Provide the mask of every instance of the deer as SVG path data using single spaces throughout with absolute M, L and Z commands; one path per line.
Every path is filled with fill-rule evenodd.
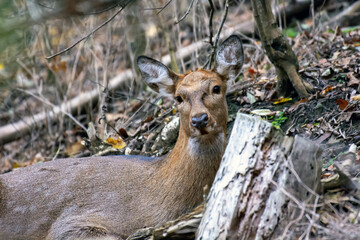
M 188 212 L 204 201 L 203 190 L 205 186 L 211 186 L 226 147 L 226 129 L 228 112 L 226 98 L 227 84 L 239 75 L 244 60 L 241 39 L 236 35 L 231 35 L 216 49 L 214 69 L 208 70 L 202 68 L 183 74 L 177 74 L 159 61 L 143 56 L 138 57 L 137 64 L 142 77 L 150 88 L 161 94 L 168 95 L 176 100 L 180 121 L 179 135 L 174 147 L 169 154 L 158 158 L 152 157 L 124 155 L 112 156 L 97 156 L 81 158 L 64 158 L 37 164 L 19 169 L 0 175 L 0 239 L 44 239 L 48 240 L 79 239 L 124 239 L 137 230 L 142 228 L 159 226 Z

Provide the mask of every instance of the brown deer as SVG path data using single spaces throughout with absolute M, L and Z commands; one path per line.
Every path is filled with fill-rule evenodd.
M 227 106 L 226 97 L 227 81 L 238 76 L 243 62 L 243 51 L 240 38 L 234 34 L 224 41 L 217 50 L 214 70 L 199 69 L 184 75 L 176 74 L 161 63 L 153 59 L 142 56 L 138 58 L 138 66 L 145 81 L 153 90 L 171 95 L 176 99 L 180 116 L 180 127 L 179 136 L 175 146 L 171 153 L 161 158 L 150 158 L 139 156 L 114 156 L 61 159 L 35 165 L 0 175 L 0 239 L 47 239 L 51 240 L 70 239 L 123 239 L 138 229 L 162 224 L 187 212 L 203 201 L 203 186 L 211 186 L 223 154 L 226 143 Z

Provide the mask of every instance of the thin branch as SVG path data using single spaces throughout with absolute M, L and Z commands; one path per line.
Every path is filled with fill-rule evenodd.
M 185 19 L 185 18 L 189 13 L 193 5 L 194 1 L 195 0 L 192 0 L 190 3 L 190 4 L 187 10 L 184 15 L 179 19 L 181 20 L 176 21 L 175 24 L 177 24 L 183 20 Z
M 161 10 L 156 13 L 156 15 L 160 14 L 172 1 L 173 0 L 169 0 L 161 9 Z
M 218 32 L 217 32 L 214 44 L 215 48 L 217 46 L 221 31 L 222 31 L 222 29 L 227 17 L 229 4 L 228 2 L 230 1 L 226 0 L 225 3 L 225 11 L 223 16 L 222 21 L 218 29 Z
M 18 90 L 23 92 L 31 96 L 47 105 L 52 107 L 53 109 L 57 107 L 46 99 L 36 95 L 27 90 L 21 89 L 22 88 L 17 88 Z M 80 127 L 86 132 L 87 130 L 87 128 L 82 124 L 71 114 L 61 108 L 60 107 L 60 111 L 67 116 L 72 120 Z
M 297 205 L 299 209 L 303 210 L 312 216 L 318 219 L 320 216 L 319 214 L 315 213 L 311 210 L 310 211 L 307 207 L 311 205 L 301 202 L 293 195 L 289 192 L 283 187 L 278 184 L 278 183 L 271 179 L 270 182 L 277 187 L 280 191 Z
M 116 13 L 107 20 L 93 30 L 85 36 L 78 40 L 73 44 L 69 47 L 57 53 L 50 56 L 46 57 L 47 60 L 49 60 L 53 58 L 70 50 L 78 44 L 84 40 L 88 38 L 92 35 L 98 30 L 107 24 L 115 18 L 118 14 L 122 12 L 122 11 L 126 6 L 125 4 L 125 6 L 120 8 Z
M 319 200 L 319 196 L 320 195 L 316 196 L 315 202 L 313 208 L 313 213 L 311 219 L 309 219 L 310 224 L 308 226 L 306 235 L 306 239 L 310 239 L 310 234 L 315 222 L 316 222 L 317 219 L 315 217 L 317 206 Z
M 205 65 L 210 69 L 211 69 L 212 64 L 214 60 L 215 55 L 221 31 L 226 20 L 228 12 L 228 9 L 229 5 L 228 0 L 225 0 L 225 9 L 223 17 L 219 27 L 216 35 L 215 40 L 212 46 L 212 52 L 210 56 L 209 62 Z
M 212 0 L 208 0 L 208 1 L 210 5 L 210 9 L 209 24 L 209 42 L 212 46 L 213 44 L 213 19 L 214 9 L 215 11 L 214 6 Z
M 316 24 L 315 13 L 315 5 L 314 0 L 311 0 L 311 4 L 310 6 L 312 18 L 314 26 L 313 25 L 313 30 L 315 31 L 317 23 Z
M 94 15 L 103 13 L 112 9 L 120 5 L 118 4 L 120 3 L 115 3 L 117 4 L 114 4 L 104 9 L 97 11 L 91 12 L 85 13 L 87 12 L 82 12 L 81 14 L 86 16 L 87 15 Z M 48 6 L 44 4 L 39 2 L 40 1 L 35 1 L 35 4 L 39 5 L 39 6 L 49 10 L 55 11 L 56 9 L 56 8 Z M 59 12 L 60 12 L 65 9 L 60 9 L 62 10 L 58 11 Z
M 105 12 L 115 8 L 119 5 L 117 4 L 113 4 L 115 5 L 112 5 L 104 9 L 92 12 L 85 13 L 81 13 L 86 16 L 87 15 L 97 15 Z
M 214 51 L 213 42 L 213 20 L 214 6 L 212 0 L 208 0 L 208 1 L 210 5 L 209 25 L 209 43 L 213 49 L 209 59 L 207 61 L 204 66 L 204 69 L 210 69 L 211 67 L 211 62 L 210 60 L 213 55 Z

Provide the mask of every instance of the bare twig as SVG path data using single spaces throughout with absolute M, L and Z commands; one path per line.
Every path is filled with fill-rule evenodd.
M 48 99 L 42 98 L 34 94 L 29 91 L 18 88 L 18 90 L 23 92 L 33 97 L 46 104 L 47 105 L 52 106 L 50 107 L 55 108 L 56 106 L 47 100 Z M 87 130 L 87 128 L 82 124 L 74 117 L 69 113 L 63 109 L 60 109 L 61 112 L 66 115 L 71 119 L 80 127 L 86 132 Z
M 333 18 L 332 18 L 324 24 L 327 25 L 333 26 L 337 25 L 342 26 L 344 21 L 350 20 L 349 19 L 349 17 L 356 16 L 356 13 L 359 12 L 360 8 L 360 2 L 358 1 L 356 2 L 355 2 L 348 7 L 343 10 L 337 15 Z
M 219 27 L 217 33 L 215 37 L 215 40 L 212 45 L 212 52 L 209 58 L 209 60 L 207 64 L 206 63 L 205 68 L 207 68 L 211 69 L 212 64 L 214 60 L 215 55 L 221 31 L 226 20 L 228 12 L 228 9 L 229 5 L 228 0 L 225 0 L 225 8 L 223 17 Z M 210 32 L 212 31 L 211 29 Z
M 169 0 L 162 8 L 161 6 L 161 10 L 156 13 L 156 15 L 160 14 L 172 1 L 173 0 Z
M 107 20 L 101 24 L 85 36 L 81 38 L 74 43 L 69 47 L 57 53 L 50 56 L 46 57 L 47 60 L 54 58 L 54 57 L 62 54 L 70 50 L 78 44 L 84 40 L 88 38 L 92 35 L 98 30 L 114 19 L 118 14 L 122 12 L 122 10 L 127 6 L 123 6 L 125 7 L 122 7 L 112 16 Z
M 190 3 L 190 4 L 187 10 L 184 15 L 179 19 L 181 20 L 176 21 L 175 24 L 177 24 L 186 18 L 186 17 L 189 13 L 193 5 L 194 1 L 195 0 L 192 0 Z
M 316 25 L 315 12 L 315 7 L 314 0 L 311 0 L 311 6 L 310 4 L 311 14 L 313 21 L 314 27 L 313 25 L 314 32 L 316 28 L 317 23 Z
M 179 72 L 179 68 L 177 64 L 176 57 L 176 53 L 175 55 L 176 50 L 176 46 L 172 40 L 171 33 L 174 34 L 172 30 L 172 29 L 173 26 L 171 24 L 170 29 L 166 27 L 163 23 L 165 22 L 163 17 L 161 16 L 163 15 L 157 15 L 157 16 L 159 19 L 160 26 L 164 35 L 166 47 L 167 47 L 169 54 L 171 58 L 171 67 L 173 71 L 178 72 Z
M 151 11 L 155 10 L 159 10 L 161 11 L 157 13 L 157 14 L 161 12 L 163 10 L 169 5 L 172 0 L 170 0 L 170 1 L 165 4 L 165 5 L 160 7 L 156 7 L 144 8 L 144 10 L 150 10 Z
M 176 49 L 180 48 L 182 46 L 181 35 L 179 34 L 180 32 L 180 28 L 179 24 L 175 24 L 176 30 L 175 36 L 177 36 L 177 44 L 175 44 Z M 183 58 L 180 58 L 178 59 L 182 68 L 182 72 L 185 72 L 186 70 L 186 69 L 185 65 L 184 60 Z M 174 3 L 173 8 L 173 10 L 176 16 L 178 15 L 178 8 Z
M 270 180 L 271 183 L 277 187 L 280 191 L 297 205 L 299 209 L 304 211 L 308 213 L 310 215 L 316 218 L 317 220 L 320 216 L 320 215 L 307 208 L 307 207 L 311 206 L 310 205 L 303 202 L 302 202 L 294 196 L 284 188 L 274 181 L 272 180 Z
M 62 148 L 60 144 L 59 145 L 59 146 L 55 154 L 52 159 L 53 160 L 55 160 L 60 152 L 61 149 L 62 151 Z
M 96 11 L 85 13 L 82 14 L 84 15 L 95 15 L 100 14 L 115 8 L 120 4 L 117 3 L 115 4 L 110 6 L 104 9 Z
M 210 5 L 211 10 L 210 8 L 209 24 L 209 42 L 212 46 L 213 44 L 213 22 L 214 6 L 212 0 L 208 0 Z
M 296 223 L 301 221 L 301 220 L 304 215 L 305 210 L 304 209 L 300 209 L 301 211 L 299 215 L 296 219 L 291 220 L 286 226 L 284 229 L 282 236 L 280 239 L 286 239 L 287 234 L 289 231 L 290 227 Z
M 315 219 L 317 206 L 319 200 L 319 196 L 316 196 L 315 202 L 313 208 L 313 213 L 311 219 L 309 219 L 310 224 L 309 225 L 306 232 L 306 239 L 310 239 L 310 234 L 315 222 L 316 222 L 316 217 Z
M 139 111 L 141 111 L 146 104 L 150 99 L 150 98 L 151 97 L 147 98 L 144 102 L 133 114 L 127 121 L 123 124 L 124 128 L 127 128 L 134 118 Z
M 198 32 L 196 28 L 197 25 L 196 20 L 196 14 L 197 8 L 195 7 L 192 12 L 193 23 L 192 25 L 194 37 L 194 41 L 198 42 Z M 196 60 L 193 62 L 195 62 L 195 66 L 199 66 L 199 55 L 198 50 L 195 50 L 193 55 L 196 57 L 192 59 Z
M 226 0 L 225 3 L 225 10 L 221 23 L 219 27 L 215 38 L 214 45 L 216 47 L 218 43 L 219 39 L 222 29 L 227 17 L 229 4 L 228 2 L 230 1 Z
M 120 5 L 118 4 L 120 3 L 116 3 L 112 5 L 101 10 L 90 12 L 87 13 L 83 12 L 80 14 L 87 15 L 94 15 L 103 13 L 112 9 Z M 42 3 L 39 1 L 34 1 L 34 5 L 35 4 L 41 7 L 49 10 L 56 11 L 57 9 L 53 7 L 47 6 L 46 4 Z M 59 12 L 58 13 L 66 9 L 66 7 L 56 12 Z M 76 6 L 75 7 L 76 9 Z
M 252 87 L 258 84 L 258 81 L 249 80 L 247 81 L 240 81 L 231 86 L 231 88 L 227 93 L 227 95 L 230 95 L 240 91 L 244 89 L 246 89 L 250 87 Z

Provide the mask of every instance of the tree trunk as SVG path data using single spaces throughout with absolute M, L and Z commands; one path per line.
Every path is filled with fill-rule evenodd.
M 279 96 L 284 96 L 289 94 L 292 89 L 295 89 L 297 93 L 301 98 L 305 98 L 309 96 L 308 90 L 312 91 L 312 86 L 302 80 L 297 71 L 298 69 L 298 65 L 297 58 L 287 41 L 282 35 L 278 27 L 270 5 L 270 1 L 266 0 L 251 0 L 253 13 L 262 43 L 270 60 L 276 68 L 278 76 L 277 92 Z
M 197 239 L 278 239 L 282 237 L 294 239 L 294 227 L 303 222 L 304 211 L 312 217 L 316 214 L 306 208 L 306 204 L 313 204 L 317 201 L 320 188 L 321 165 L 320 161 L 321 151 L 319 147 L 313 143 L 299 137 L 285 137 L 269 123 L 257 118 L 241 114 L 238 114 L 227 148 L 211 189 L 203 218 L 199 227 Z
M 201 205 L 192 212 L 149 232 L 135 234 L 131 239 L 193 239 L 197 228 L 200 223 L 196 239 L 280 239 L 292 239 L 296 236 L 303 234 L 310 224 L 309 220 L 317 215 L 308 204 L 315 204 L 319 197 L 316 193 L 320 191 L 321 163 L 320 159 L 321 151 L 319 147 L 312 142 L 298 137 L 293 138 L 284 136 L 269 123 L 258 118 L 243 114 L 238 114 L 223 158 L 208 197 L 204 214 Z M 310 217 L 306 219 L 305 214 Z

